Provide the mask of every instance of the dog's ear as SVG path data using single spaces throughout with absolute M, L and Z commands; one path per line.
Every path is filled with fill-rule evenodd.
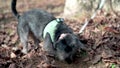
M 77 38 L 77 42 L 78 46 L 79 49 L 86 50 L 87 49 L 85 44 L 82 43 L 79 39 L 79 34 L 75 34 Z
M 51 38 L 49 33 L 46 33 L 46 35 L 44 41 L 43 49 L 52 55 L 56 54 L 55 53 L 55 52 Z
M 82 44 L 80 40 L 77 41 L 78 43 L 77 42 L 79 49 L 86 50 L 86 47 L 83 43 Z

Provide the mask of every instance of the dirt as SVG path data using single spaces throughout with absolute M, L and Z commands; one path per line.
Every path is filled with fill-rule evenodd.
M 36 51 L 32 49 L 31 50 L 27 55 L 22 54 L 19 50 L 15 51 L 17 45 L 18 46 L 21 48 L 21 44 L 18 37 L 16 29 L 18 23 L 14 17 L 11 12 L 5 12 L 1 12 L 0 17 L 0 68 L 120 68 L 120 18 L 111 13 L 107 13 L 105 16 L 104 12 L 100 14 L 97 15 L 94 20 L 92 20 L 86 28 L 84 32 L 78 36 L 82 43 L 87 47 L 86 51 L 78 52 L 74 61 L 72 64 L 69 64 L 65 62 L 57 60 L 52 57 L 47 55 L 42 49 L 41 47 L 37 50 Z M 48 4 L 48 0 L 41 0 L 40 2 L 37 0 L 35 1 L 31 0 L 30 2 L 26 2 L 29 6 L 26 8 L 22 8 L 23 6 L 25 7 L 26 5 L 21 2 L 23 1 L 19 1 L 18 4 L 19 5 L 18 7 L 21 13 L 24 11 L 34 8 L 40 8 L 44 9 L 53 14 L 56 16 L 59 16 L 63 11 L 64 4 L 64 0 L 58 1 L 53 0 L 49 0 L 49 2 Z M 78 20 L 70 19 L 65 19 L 65 23 L 69 26 L 74 30 L 75 34 L 78 34 L 79 31 L 84 22 L 79 19 Z M 29 40 L 28 44 L 32 47 L 34 45 L 32 40 Z M 7 7 L 3 7 L 3 9 L 9 8 L 9 6 L 5 6 Z M 40 46 L 42 45 L 41 43 Z M 10 9 L 8 10 L 10 11 Z M 116 67 L 113 67 L 114 66 Z

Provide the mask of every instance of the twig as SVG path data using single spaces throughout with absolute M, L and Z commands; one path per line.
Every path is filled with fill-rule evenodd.
M 79 32 L 80 35 L 86 27 L 90 21 L 94 19 L 97 14 L 99 10 L 101 10 L 106 0 L 101 0 L 99 4 L 98 5 L 98 6 L 95 11 L 94 13 L 88 21 L 86 18 L 85 23 L 82 27 Z

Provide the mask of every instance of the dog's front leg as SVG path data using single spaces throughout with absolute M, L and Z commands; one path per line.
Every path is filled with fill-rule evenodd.
M 55 52 L 51 38 L 49 33 L 46 33 L 46 35 L 44 41 L 43 50 L 48 52 L 49 54 L 54 55 L 55 53 Z
M 36 36 L 32 35 L 31 35 L 34 41 L 34 45 L 35 43 L 34 48 L 35 50 L 39 48 L 39 43 L 42 41 L 36 38 Z

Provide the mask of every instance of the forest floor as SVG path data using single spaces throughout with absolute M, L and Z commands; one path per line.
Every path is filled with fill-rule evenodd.
M 103 14 L 106 12 L 102 12 L 102 13 L 97 15 L 94 20 L 92 20 L 86 28 L 84 32 L 78 36 L 82 43 L 84 43 L 87 47 L 87 48 L 86 52 L 82 52 L 77 54 L 78 57 L 77 57 L 73 63 L 69 64 L 66 63 L 61 61 L 56 60 L 48 56 L 43 52 L 41 48 L 40 47 L 37 51 L 31 50 L 27 55 L 23 55 L 19 50 L 15 51 L 15 47 L 21 45 L 17 33 L 16 28 L 18 23 L 12 13 L 10 9 L 9 3 L 8 1 L 8 6 L 4 6 L 2 12 L 0 8 L 0 16 L 0 68 L 120 68 L 120 18 L 111 13 Z M 30 2 L 23 2 L 19 0 L 17 10 L 22 13 L 23 12 L 33 8 L 41 8 L 46 10 L 56 16 L 60 17 L 61 13 L 63 13 L 64 4 L 64 0 L 57 1 L 53 0 L 49 0 L 49 1 L 49 3 L 47 2 L 48 0 L 44 0 L 38 1 L 39 0 L 33 1 L 35 0 L 30 0 Z M 84 20 L 78 19 L 77 20 L 73 19 L 65 19 L 65 23 L 69 26 L 74 30 L 75 34 L 78 34 L 79 31 L 84 22 Z M 32 40 L 29 40 L 28 44 L 32 47 L 34 45 Z M 26 7 L 25 3 L 27 3 L 27 9 Z M 8 12 L 5 11 L 9 10 L 8 11 Z

